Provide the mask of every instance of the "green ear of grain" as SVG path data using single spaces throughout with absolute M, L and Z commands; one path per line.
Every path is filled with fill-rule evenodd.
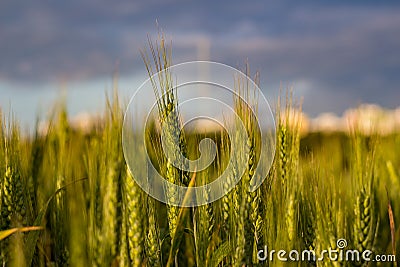
M 373 194 L 369 193 L 364 190 L 362 190 L 359 194 L 356 201 L 355 212 L 356 219 L 354 227 L 355 241 L 356 247 L 359 251 L 371 250 L 373 249 L 376 226 L 376 221 L 375 214 L 374 210 L 376 209 L 375 200 Z
M 126 170 L 124 185 L 124 203 L 126 224 L 126 228 L 128 240 L 128 254 L 130 262 L 132 267 L 140 266 L 144 259 L 143 255 L 144 245 L 144 220 L 142 214 L 144 208 L 143 203 L 143 193 L 139 187 L 135 182 L 128 168 Z
M 149 49 L 153 60 L 150 60 L 145 51 L 141 53 L 157 100 L 158 116 L 159 123 L 164 130 L 165 143 L 170 147 L 179 147 L 180 153 L 187 158 L 187 146 L 185 136 L 181 127 L 180 116 L 178 106 L 177 94 L 173 79 L 169 69 L 172 63 L 171 54 L 171 48 L 166 45 L 165 39 L 162 33 L 154 45 L 151 39 L 148 40 Z M 181 163 L 174 158 L 163 155 L 162 158 L 158 163 L 161 167 L 161 172 L 168 181 L 177 185 L 184 185 L 188 186 L 190 182 L 189 175 L 186 171 L 182 171 L 183 168 L 178 167 Z M 167 208 L 168 228 L 171 239 L 171 252 L 177 253 L 181 240 L 181 234 L 178 229 L 179 225 L 179 216 L 183 209 L 176 206 L 167 204 Z M 166 194 L 168 199 L 173 203 L 177 198 L 177 192 L 172 188 L 166 188 Z M 178 256 L 169 254 L 169 258 Z M 155 77 L 159 80 L 154 81 Z
M 229 241 L 225 241 L 227 242 L 222 243 L 212 255 L 210 262 L 210 267 L 217 267 L 222 263 L 225 258 L 227 258 L 230 253 L 232 253 L 232 249 Z
M 146 253 L 148 260 L 148 265 L 151 266 L 157 267 L 161 266 L 161 261 L 160 257 L 161 253 L 161 247 L 162 243 L 160 237 L 159 228 L 158 223 L 156 219 L 156 213 L 157 211 L 155 205 L 155 200 L 150 198 L 149 196 L 146 196 L 147 203 L 148 226 L 145 243 Z

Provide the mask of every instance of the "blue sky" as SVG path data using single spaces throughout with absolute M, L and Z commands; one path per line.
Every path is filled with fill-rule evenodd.
M 38 114 L 46 113 L 53 101 L 66 94 L 68 106 L 72 114 L 84 111 L 92 112 L 101 109 L 106 89 L 111 88 L 113 71 L 118 68 L 121 92 L 129 96 L 143 80 L 144 69 L 139 50 L 146 46 L 147 34 L 155 37 L 157 33 L 156 20 L 173 44 L 173 61 L 177 63 L 199 59 L 216 61 L 236 67 L 242 67 L 247 58 L 253 71 L 260 71 L 262 89 L 269 92 L 278 92 L 279 86 L 293 86 L 297 97 L 304 96 L 304 110 L 313 117 L 322 112 L 334 112 L 340 115 L 346 108 L 365 102 L 378 104 L 388 108 L 400 107 L 400 5 L 398 1 L 203 1 L 156 0 L 136 1 L 127 0 L 111 2 L 94 0 L 84 1 L 1 1 L 0 6 L 0 106 L 6 110 L 11 105 L 17 116 L 24 122 L 29 122 Z

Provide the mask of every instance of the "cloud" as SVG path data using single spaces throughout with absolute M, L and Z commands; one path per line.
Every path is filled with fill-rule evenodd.
M 228 4 L 217 1 L 193 2 L 176 0 L 160 1 L 155 0 L 139 1 L 124 0 L 114 4 L 104 1 L 80 1 L 74 0 L 48 4 L 28 2 L 21 4 L 14 2 L 0 3 L 0 79 L 8 82 L 46 83 L 63 79 L 75 81 L 95 79 L 112 75 L 117 61 L 121 77 L 143 70 L 139 49 L 145 47 L 148 32 L 153 36 L 157 33 L 156 18 L 173 42 L 175 62 L 208 58 L 235 66 L 242 66 L 247 57 L 253 69 L 260 70 L 265 85 L 300 83 L 306 96 L 318 98 L 318 108 L 311 108 L 311 113 L 330 106 L 330 111 L 341 112 L 344 106 L 359 101 L 377 102 L 392 107 L 399 98 L 400 40 L 400 6 L 389 2 L 368 1 L 363 4 L 350 3 L 343 1 L 328 3 L 306 1 L 296 5 L 291 1 L 254 1 L 247 3 L 235 0 Z M 332 97 L 344 105 L 328 102 Z
M 236 41 L 226 42 L 231 36 L 238 36 L 245 35 L 238 26 L 238 33 L 227 33 L 228 38 L 220 35 L 215 49 L 220 60 L 228 59 L 230 64 L 238 64 L 232 60 L 237 54 L 248 58 L 252 66 L 260 70 L 265 83 L 276 84 L 280 81 L 284 83 L 294 83 L 306 80 L 317 86 L 310 87 L 305 96 L 314 101 L 312 105 L 306 105 L 308 111 L 315 114 L 326 108 L 332 111 L 340 113 L 348 105 L 355 105 L 362 102 L 376 102 L 393 108 L 400 103 L 392 99 L 399 96 L 399 87 L 400 77 L 396 74 L 400 68 L 400 51 L 396 48 L 400 46 L 400 18 L 398 10 L 382 9 L 373 12 L 369 9 L 360 10 L 353 8 L 349 10 L 335 9 L 333 10 L 322 8 L 313 22 L 311 18 L 315 10 L 294 11 L 292 23 L 302 25 L 307 29 L 318 27 L 311 31 L 304 30 L 292 31 L 276 35 L 252 35 Z M 334 17 L 330 12 L 337 14 L 338 22 L 336 26 L 332 28 Z M 322 26 L 306 25 L 311 23 Z M 315 103 L 314 99 L 318 99 L 320 103 Z

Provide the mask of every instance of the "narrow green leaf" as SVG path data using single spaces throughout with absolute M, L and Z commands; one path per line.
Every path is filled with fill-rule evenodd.
M 176 233 L 172 241 L 168 259 L 166 267 L 173 266 L 174 260 L 175 255 L 179 248 L 180 240 L 181 242 L 181 237 L 185 229 L 184 226 L 184 222 L 189 213 L 190 209 L 188 208 L 181 207 L 180 211 L 178 216 Z M 183 204 L 188 202 L 192 193 L 193 187 L 195 186 L 195 182 L 196 172 L 195 172 L 192 177 L 189 183 L 187 192 L 186 193 L 183 200 Z
M 16 232 L 23 232 L 34 231 L 41 230 L 44 228 L 42 227 L 37 227 L 33 226 L 31 227 L 13 228 L 11 229 L 0 231 L 0 241 L 15 233 Z
M 0 240 L 2 240 L 6 238 L 14 233 L 18 231 L 18 228 L 14 228 L 12 229 L 11 229 L 0 231 Z
M 40 232 L 38 231 L 32 231 L 28 233 L 28 234 L 25 245 L 25 257 L 27 265 L 27 266 L 31 266 L 37 242 L 38 241 Z M 34 226 L 42 226 L 44 218 L 51 200 L 60 192 L 65 189 L 69 186 L 81 181 L 85 180 L 88 178 L 83 178 L 72 182 L 56 190 L 55 192 L 48 200 L 42 208 L 38 214 L 34 222 Z

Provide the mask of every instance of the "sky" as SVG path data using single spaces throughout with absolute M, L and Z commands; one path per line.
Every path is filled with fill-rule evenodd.
M 247 60 L 253 72 L 259 71 L 261 76 L 261 90 L 277 96 L 280 87 L 293 87 L 296 97 L 303 98 L 303 110 L 312 117 L 324 112 L 333 112 L 340 115 L 348 108 L 363 103 L 375 103 L 387 108 L 394 108 L 400 105 L 400 1 L 258 1 L 224 1 L 206 0 L 202 1 L 158 0 L 135 1 L 127 0 L 110 2 L 102 0 L 38 1 L 0 1 L 0 107 L 4 110 L 12 109 L 18 118 L 24 123 L 31 123 L 35 118 L 47 113 L 56 100 L 65 99 L 71 114 L 100 111 L 103 106 L 106 91 L 112 87 L 112 76 L 117 72 L 121 94 L 129 97 L 145 79 L 145 69 L 139 51 L 146 48 L 148 35 L 155 39 L 160 27 L 166 35 L 167 39 L 172 41 L 173 64 L 196 60 L 210 60 L 242 68 Z

